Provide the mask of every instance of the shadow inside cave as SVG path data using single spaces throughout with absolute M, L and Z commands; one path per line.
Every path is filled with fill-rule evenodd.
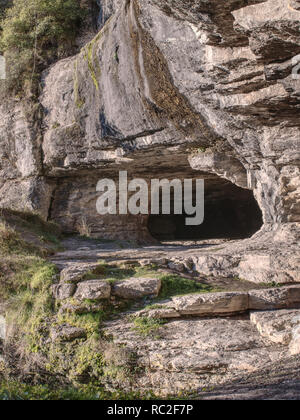
M 186 218 L 191 216 L 184 214 L 180 215 L 172 213 L 169 215 L 162 214 L 162 212 L 158 215 L 150 215 L 148 222 L 148 229 L 152 237 L 160 241 L 177 241 L 223 239 L 240 239 L 249 238 L 261 228 L 263 224 L 262 214 L 257 202 L 251 190 L 244 189 L 237 186 L 226 180 L 219 178 L 219 184 L 215 182 L 211 183 L 207 182 L 205 186 L 204 214 L 204 221 L 201 225 L 195 226 L 186 226 Z M 172 202 L 171 211 L 174 207 Z

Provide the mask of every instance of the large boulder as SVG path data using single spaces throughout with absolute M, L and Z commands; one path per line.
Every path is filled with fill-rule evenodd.
M 72 326 L 68 325 L 64 324 L 66 325 L 61 325 L 53 328 L 51 329 L 50 334 L 52 341 L 71 341 L 80 338 L 85 338 L 86 336 L 86 331 L 85 329 Z
M 78 300 L 102 300 L 110 298 L 111 291 L 111 287 L 109 283 L 105 281 L 101 280 L 90 280 L 79 283 L 75 294 L 74 298 Z
M 142 298 L 146 296 L 158 296 L 159 292 L 161 288 L 161 280 L 156 278 L 131 278 L 121 281 L 117 282 L 113 285 L 112 290 L 112 294 L 120 298 L 127 299 L 138 299 Z
M 63 283 L 73 283 L 75 284 L 79 282 L 84 279 L 84 276 L 93 271 L 100 264 L 96 263 L 72 263 L 62 270 L 60 276 L 60 282 Z

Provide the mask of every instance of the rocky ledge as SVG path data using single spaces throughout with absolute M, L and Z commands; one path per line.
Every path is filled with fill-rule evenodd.
M 137 354 L 137 365 L 145 372 L 136 379 L 137 386 L 141 389 L 153 389 L 161 395 L 190 391 L 202 398 L 209 388 L 212 394 L 215 389 L 225 390 L 230 383 L 237 390 L 241 382 L 248 380 L 248 388 L 254 383 L 249 377 L 257 375 L 263 370 L 267 370 L 267 376 L 275 375 L 278 370 L 277 364 L 289 364 L 293 359 L 295 367 L 299 365 L 300 337 L 299 333 L 300 319 L 300 309 L 287 310 L 250 311 L 249 315 L 233 315 L 232 296 L 223 296 L 222 305 L 232 312 L 231 317 L 225 311 L 217 317 L 214 309 L 205 307 L 205 315 L 199 310 L 187 310 L 181 318 L 177 311 L 177 318 L 173 320 L 174 311 L 166 309 L 155 309 L 148 312 L 138 313 L 133 316 L 163 316 L 169 319 L 167 323 L 158 324 L 147 337 L 141 336 L 133 321 L 131 313 L 125 323 L 123 318 L 106 323 L 105 333 L 113 338 L 115 343 L 125 347 Z M 207 301 L 212 302 L 217 297 L 207 295 L 203 297 L 191 295 L 185 297 L 184 302 Z M 237 310 L 245 309 L 245 306 L 235 306 Z M 193 317 L 187 317 L 187 313 L 192 313 Z M 184 299 L 176 298 L 177 302 Z M 255 383 L 257 389 L 260 383 Z M 289 380 L 287 375 L 284 380 Z

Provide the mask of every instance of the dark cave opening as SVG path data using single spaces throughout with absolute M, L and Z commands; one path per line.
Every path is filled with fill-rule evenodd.
M 240 188 L 228 181 L 218 178 L 218 182 L 206 182 L 205 187 L 205 196 L 204 207 L 205 211 L 204 222 L 198 226 L 187 226 L 185 222 L 187 214 L 178 215 L 174 214 L 166 215 L 162 214 L 156 215 L 150 215 L 148 222 L 148 229 L 152 237 L 160 241 L 169 240 L 194 240 L 217 239 L 242 239 L 250 237 L 262 227 L 263 223 L 262 214 L 257 202 L 251 190 Z

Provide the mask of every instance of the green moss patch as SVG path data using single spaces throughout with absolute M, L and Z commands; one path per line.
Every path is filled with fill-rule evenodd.
M 193 293 L 206 293 L 216 291 L 218 291 L 211 286 L 195 280 L 182 277 L 178 275 L 170 274 L 160 276 L 162 282 L 162 286 L 159 298 L 163 299 L 168 298 L 173 296 L 182 295 Z
M 47 385 L 31 385 L 24 383 L 13 381 L 8 381 L 0 380 L 0 400 L 79 400 L 126 400 L 151 399 L 155 398 L 154 394 L 150 392 L 140 393 L 130 392 L 132 393 L 125 393 L 121 391 L 111 392 L 105 390 L 102 386 L 95 384 L 83 385 L 75 387 L 51 387 Z
M 133 320 L 134 325 L 132 329 L 135 331 L 140 335 L 145 336 L 151 336 L 155 338 L 160 338 L 159 333 L 159 329 L 167 322 L 165 321 L 160 319 L 145 317 L 138 317 Z

